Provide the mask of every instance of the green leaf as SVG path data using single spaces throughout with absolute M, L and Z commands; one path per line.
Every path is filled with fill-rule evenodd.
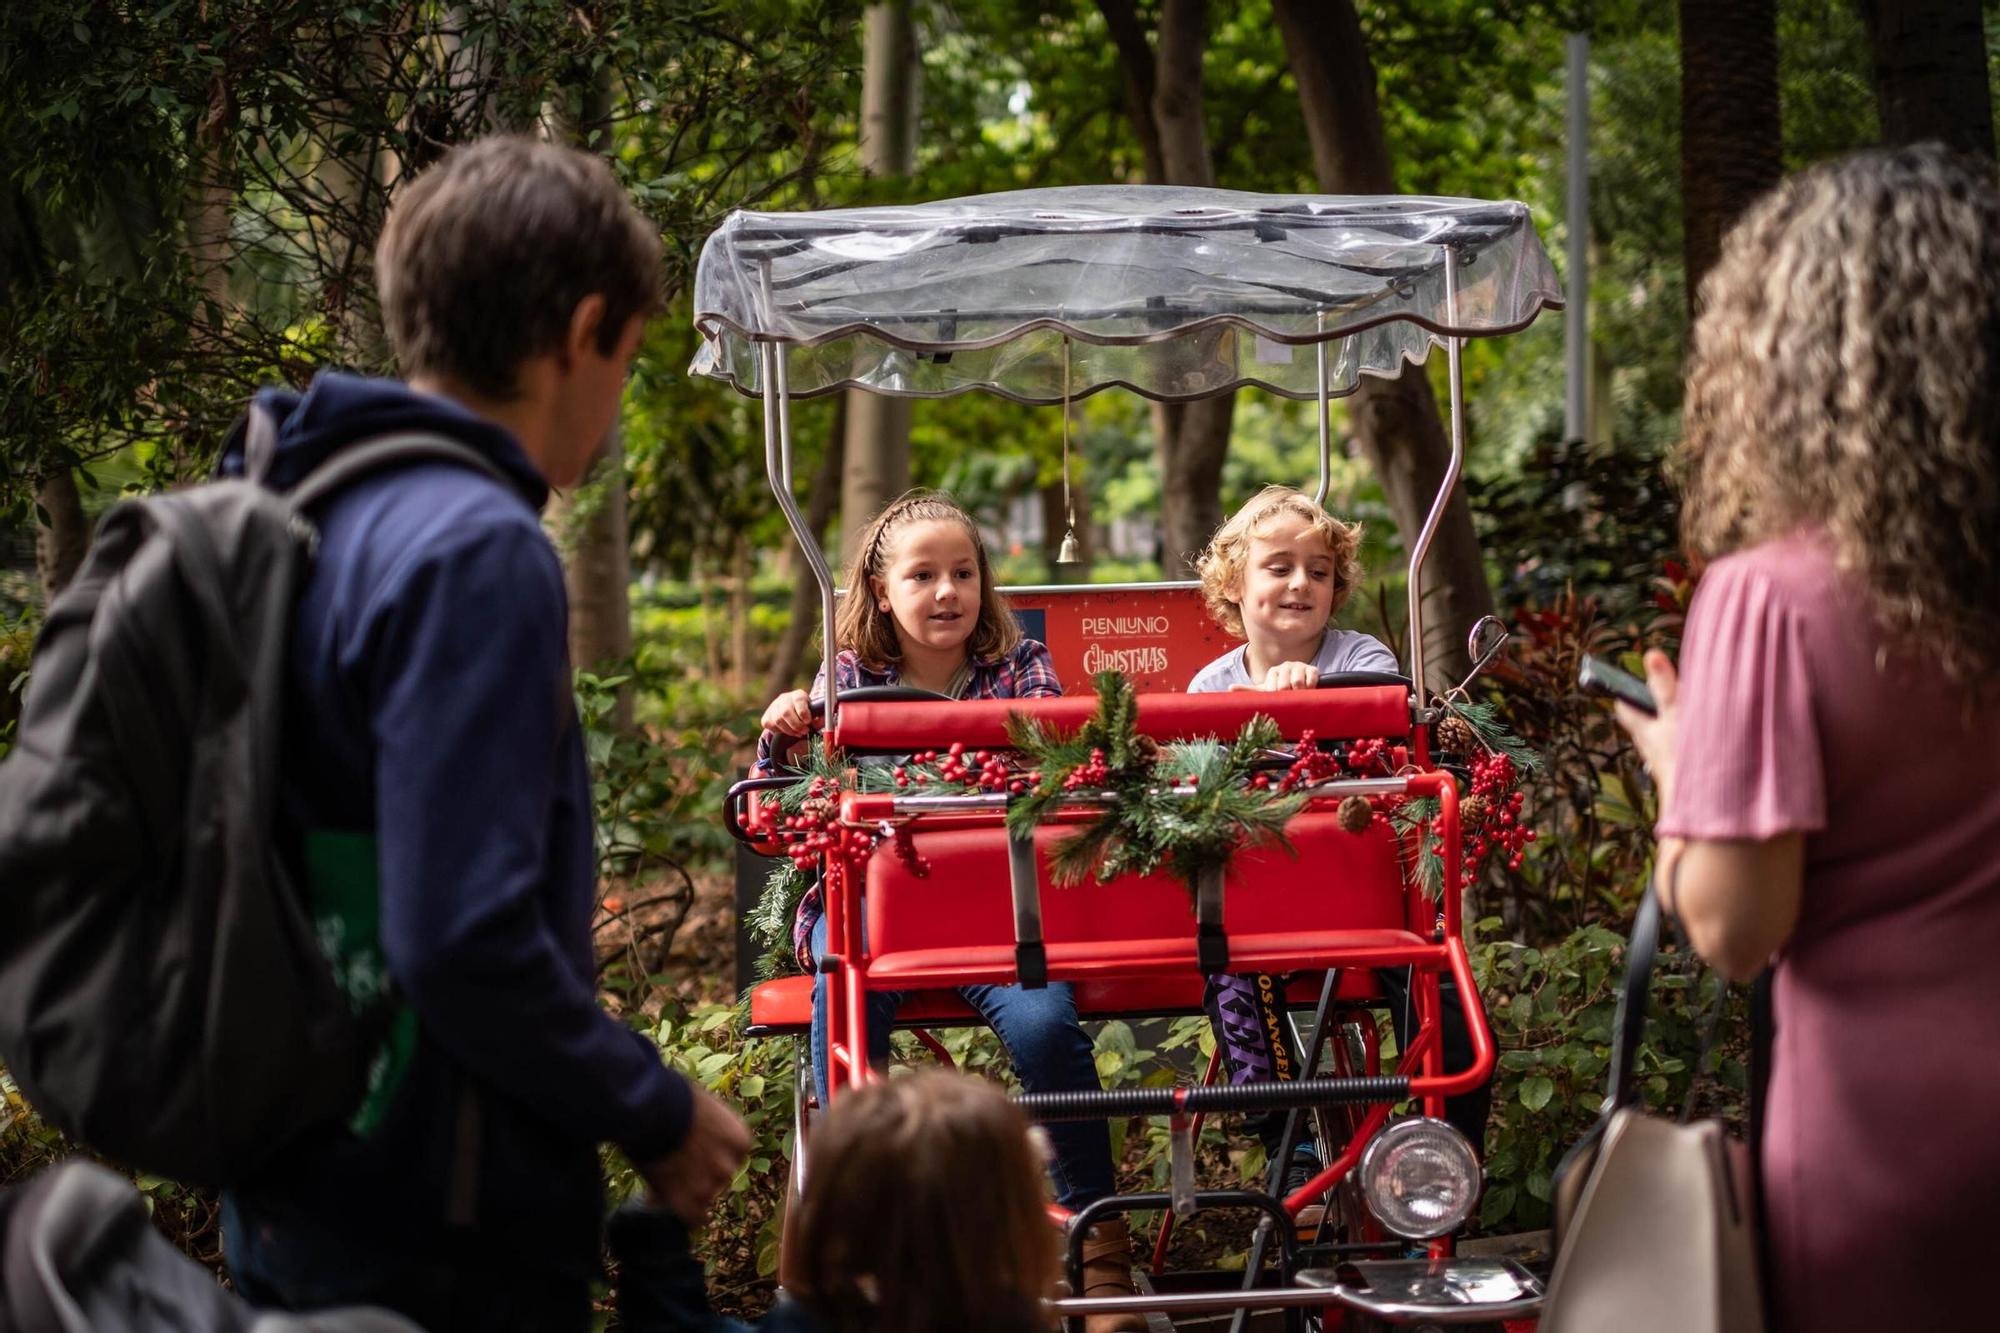
M 1521 1103 L 1531 1111 L 1540 1111 L 1548 1105 L 1554 1093 L 1554 1083 L 1544 1076 L 1535 1076 L 1524 1080 L 1521 1086 L 1519 1096 Z

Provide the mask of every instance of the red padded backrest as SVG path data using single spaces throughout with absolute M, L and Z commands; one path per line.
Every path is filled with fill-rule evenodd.
M 1230 935 L 1405 928 L 1405 904 L 1397 846 L 1379 821 L 1360 835 L 1342 831 L 1333 812 L 1307 812 L 1293 819 L 1288 830 L 1298 858 L 1274 847 L 1239 853 L 1226 879 L 1224 921 Z M 867 870 L 866 930 L 871 956 L 914 950 L 1014 944 L 1008 852 L 1004 826 L 914 831 L 915 848 L 929 861 L 929 875 L 919 878 L 886 848 L 870 859 Z M 1195 926 L 1189 892 L 1167 873 L 1057 888 L 1048 878 L 1049 845 L 1075 833 L 1072 827 L 1044 826 L 1036 831 L 1044 932 L 1048 944 L 1194 938 Z
M 1248 691 L 1196 694 L 1141 694 L 1137 721 L 1142 731 L 1160 740 L 1234 736 L 1252 715 L 1261 712 L 1272 717 L 1288 740 L 1310 728 L 1319 739 L 1407 736 L 1410 727 L 1408 692 L 1398 686 L 1354 686 L 1269 693 Z M 961 741 L 970 746 L 993 747 L 1007 745 L 1006 724 L 1011 714 L 1023 713 L 1072 731 L 1095 714 L 1095 697 L 1066 696 L 1023 700 L 840 703 L 836 744 L 860 750 L 907 751 Z
M 1223 632 L 1210 617 L 1197 585 L 1188 582 L 1139 586 L 1078 585 L 1071 587 L 1000 590 L 1027 635 L 1047 645 L 1058 675 L 1068 693 L 1088 695 L 1092 690 L 1091 679 L 1099 670 L 1120 670 L 1142 691 L 1183 691 L 1201 668 L 1242 641 Z

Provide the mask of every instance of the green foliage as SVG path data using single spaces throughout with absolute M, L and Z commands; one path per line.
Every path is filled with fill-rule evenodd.
M 715 1003 L 684 1005 L 671 997 L 672 976 L 645 977 L 635 994 L 663 996 L 657 1013 L 636 1013 L 632 1024 L 656 1042 L 666 1063 L 732 1104 L 747 1123 L 752 1139 L 751 1153 L 712 1212 L 701 1243 L 708 1270 L 767 1278 L 775 1275 L 787 1172 L 794 1150 L 793 1121 L 794 1095 L 791 1042 L 770 1040 L 748 1041 L 739 1034 L 742 1012 L 738 1006 Z M 607 1147 L 603 1156 L 613 1202 L 641 1196 L 644 1184 L 623 1157 Z
M 31 609 L 24 609 L 12 617 L 0 617 L 0 759 L 4 759 L 11 747 L 18 722 L 22 700 L 29 677 L 29 663 L 35 636 L 39 627 L 39 616 Z
M 1606 1093 L 1614 1015 L 1625 966 L 1625 938 L 1602 925 L 1591 924 L 1542 949 L 1493 937 L 1503 923 L 1491 917 L 1474 927 L 1473 968 L 1500 1051 L 1488 1131 L 1485 1192 L 1478 1221 L 1486 1232 L 1534 1230 L 1548 1225 L 1551 1177 L 1561 1157 L 1597 1116 Z M 1636 1066 L 1643 1099 L 1656 1112 L 1679 1113 L 1693 1079 L 1702 1021 L 1712 1006 L 1720 983 L 1691 954 L 1663 949 L 1654 969 L 1648 1023 Z M 1748 1084 L 1745 994 L 1732 992 L 1705 1070 L 1702 1112 L 1740 1120 Z
M 1092 877 L 1101 883 L 1122 874 L 1149 874 L 1166 865 L 1193 895 L 1203 875 L 1220 872 L 1239 849 L 1271 844 L 1287 847 L 1284 823 L 1305 804 L 1305 796 L 1249 787 L 1254 767 L 1281 738 L 1274 722 L 1260 714 L 1249 719 L 1233 743 L 1197 742 L 1160 747 L 1136 729 L 1137 703 L 1132 684 L 1117 672 L 1105 671 L 1095 678 L 1099 709 L 1076 733 L 1063 737 L 1034 719 L 1018 715 L 1009 722 L 1010 739 L 1042 777 L 1007 813 L 1010 831 L 1023 834 L 1051 816 L 1066 798 L 1065 780 L 1101 754 L 1107 776 L 1087 786 L 1110 794 L 1103 813 L 1052 847 L 1051 876 L 1057 884 L 1075 884 Z
M 724 866 L 732 846 L 716 815 L 731 777 L 717 758 L 744 749 L 755 726 L 738 707 L 665 688 L 662 680 L 623 673 L 606 677 L 580 670 L 574 674 L 576 701 L 591 769 L 601 876 L 606 879 L 633 879 L 665 871 L 685 881 L 689 869 L 712 869 Z M 653 715 L 634 730 L 620 726 L 618 690 L 630 681 L 637 684 Z

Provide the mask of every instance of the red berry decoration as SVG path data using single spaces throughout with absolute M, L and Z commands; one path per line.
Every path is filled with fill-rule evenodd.
M 1310 787 L 1330 780 L 1339 775 L 1342 761 L 1333 753 L 1319 749 L 1314 732 L 1309 729 L 1301 732 L 1296 746 L 1294 761 L 1277 784 L 1279 792 L 1290 792 L 1301 787 Z

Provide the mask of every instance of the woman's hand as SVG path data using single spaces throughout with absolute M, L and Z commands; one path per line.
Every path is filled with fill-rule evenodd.
M 1665 653 L 1656 649 L 1645 653 L 1644 662 L 1647 682 L 1658 707 L 1657 715 L 1650 717 L 1623 701 L 1613 705 L 1617 720 L 1631 736 L 1635 746 L 1653 778 L 1662 811 L 1667 807 L 1677 765 L 1679 741 L 1677 670 Z
M 812 717 L 809 693 L 804 690 L 793 690 L 777 696 L 766 709 L 760 721 L 763 730 L 787 736 L 800 737 L 809 733 Z

